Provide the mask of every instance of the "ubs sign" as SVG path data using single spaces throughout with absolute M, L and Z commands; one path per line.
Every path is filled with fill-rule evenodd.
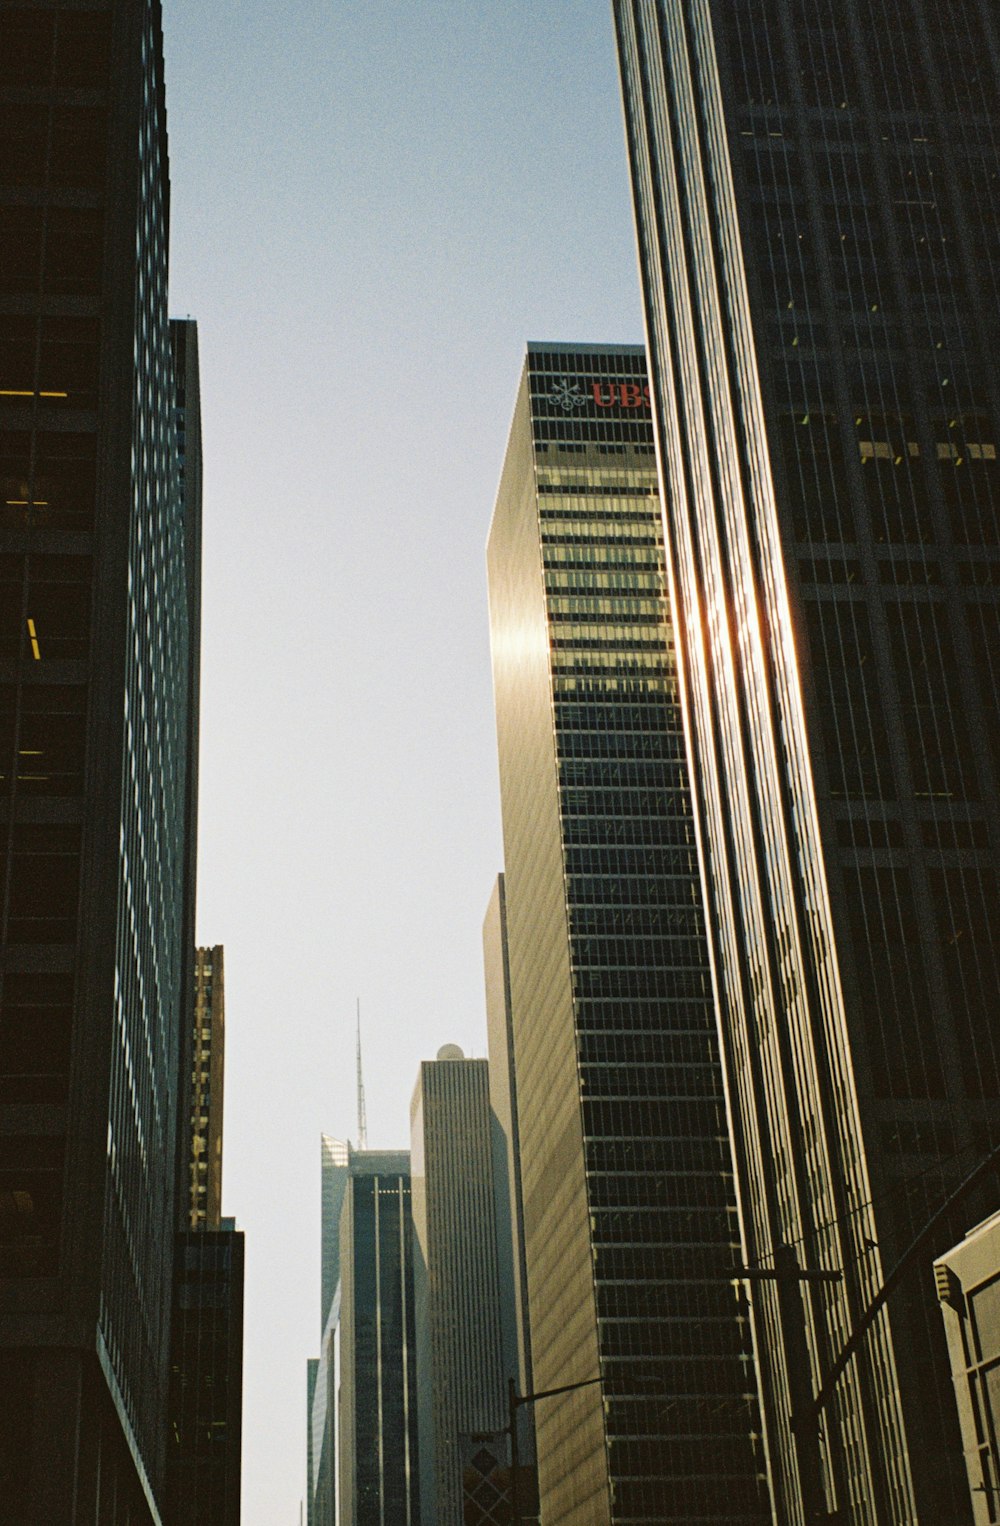
M 548 400 L 564 413 L 568 415 L 590 408 L 626 410 L 639 409 L 648 411 L 651 405 L 649 387 L 638 383 L 614 381 L 596 381 L 582 382 L 574 378 L 557 378 L 548 393 Z

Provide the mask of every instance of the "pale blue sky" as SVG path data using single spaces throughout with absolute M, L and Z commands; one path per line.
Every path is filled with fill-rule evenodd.
M 354 1134 L 354 1001 L 361 996 L 370 1145 L 406 1148 L 416 1065 L 448 1040 L 484 1053 L 480 925 L 501 855 L 483 551 L 526 339 L 635 342 L 642 334 L 610 10 L 607 0 L 317 0 L 164 0 L 172 180 L 172 312 L 199 318 L 205 441 L 205 527 L 199 939 L 226 945 L 228 1036 L 224 1200 L 247 1233 L 243 1526 L 295 1526 L 305 1485 L 305 1364 L 319 1340 L 319 1133 Z

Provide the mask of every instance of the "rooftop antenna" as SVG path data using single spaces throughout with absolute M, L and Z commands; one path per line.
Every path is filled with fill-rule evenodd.
M 360 1026 L 360 998 L 357 998 L 357 1036 L 356 1051 L 357 1073 L 357 1113 L 358 1147 L 362 1151 L 367 1149 L 367 1135 L 365 1097 L 362 1068 L 362 1060 Z

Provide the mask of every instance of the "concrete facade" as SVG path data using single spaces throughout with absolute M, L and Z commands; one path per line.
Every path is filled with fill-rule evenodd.
M 1000 1520 L 1000 1310 L 1000 1212 L 971 1230 L 961 1242 L 934 1263 L 937 1290 L 946 1332 L 975 1526 L 991 1526 Z

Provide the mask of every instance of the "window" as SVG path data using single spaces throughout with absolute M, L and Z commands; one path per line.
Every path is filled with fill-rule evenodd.
M 79 890 L 81 827 L 75 824 L 55 824 L 17 823 L 12 828 L 10 855 L 10 879 L 6 937 L 9 944 L 60 943 L 67 944 L 75 941 Z
M 0 1004 L 0 1103 L 61 1102 L 65 1100 L 68 1083 L 73 1002 L 73 979 L 71 975 L 34 973 L 9 973 L 5 976 Z
M 62 1203 L 62 1176 L 64 1140 L 59 1137 L 0 1135 L 0 1275 L 11 1277 L 53 1276 L 57 1271 L 59 1234 Z

